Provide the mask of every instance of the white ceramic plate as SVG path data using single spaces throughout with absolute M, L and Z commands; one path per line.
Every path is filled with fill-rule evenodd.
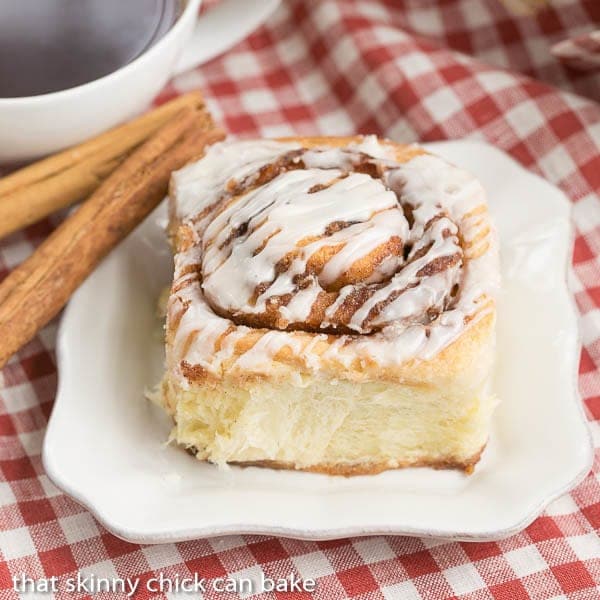
M 199 462 L 180 449 L 164 445 L 172 424 L 160 410 L 145 400 L 143 392 L 159 380 L 162 369 L 162 344 L 155 309 L 158 293 L 171 279 L 171 261 L 160 223 L 161 208 L 110 255 L 74 296 L 64 314 L 58 339 L 59 389 L 42 451 L 46 471 L 55 484 L 88 508 L 107 528 L 122 538 L 143 543 L 164 542 L 231 533 L 260 533 L 314 539 L 385 533 L 472 540 L 498 539 L 526 527 L 550 501 L 576 485 L 590 469 L 592 456 L 590 439 L 577 388 L 577 369 L 580 349 L 575 310 L 565 281 L 571 250 L 570 205 L 562 193 L 491 146 L 467 141 L 430 144 L 428 148 L 476 174 L 488 190 L 491 211 L 500 233 L 503 283 L 498 312 L 498 359 L 494 390 L 502 401 L 497 410 L 491 440 L 473 476 L 421 468 L 350 478 L 253 468 L 224 470 Z

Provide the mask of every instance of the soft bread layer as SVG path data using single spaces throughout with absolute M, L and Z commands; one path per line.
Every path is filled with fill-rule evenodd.
M 383 371 L 379 380 L 355 381 L 348 372 L 332 377 L 330 373 L 311 374 L 274 361 L 269 376 L 240 378 L 237 374 L 217 381 L 207 380 L 183 387 L 167 372 L 162 387 L 162 402 L 175 421 L 172 437 L 179 444 L 193 452 L 197 458 L 221 465 L 232 463 L 311 471 L 340 475 L 372 474 L 388 469 L 413 466 L 461 469 L 470 473 L 487 441 L 491 414 L 496 403 L 489 391 L 489 375 L 493 361 L 495 342 L 493 314 L 476 323 L 432 361 L 411 361 L 387 380 Z
M 451 354 L 461 366 L 461 377 L 448 378 L 442 369 L 419 379 L 411 378 L 402 382 L 381 380 L 358 382 L 339 377 L 335 378 L 289 369 L 275 378 L 230 378 L 183 387 L 167 373 L 162 386 L 162 403 L 176 421 L 172 436 L 177 443 L 193 451 L 198 458 L 222 465 L 226 463 L 256 464 L 345 475 L 378 472 L 386 469 L 410 466 L 429 466 L 471 470 L 487 441 L 490 421 L 495 401 L 489 390 L 489 374 L 493 360 L 495 341 L 493 322 L 488 321 L 485 327 L 472 328 L 458 343 L 462 352 Z M 463 346 L 469 338 L 473 346 Z
M 475 389 L 440 389 L 435 387 L 381 382 L 356 383 L 305 376 L 299 381 L 282 384 L 263 381 L 244 386 L 224 383 L 218 386 L 204 386 L 181 390 L 167 378 L 163 385 L 163 396 L 176 423 L 173 435 L 178 443 L 192 450 L 198 458 L 219 464 L 232 463 L 247 463 L 341 474 L 371 473 L 391 468 L 422 465 L 468 469 L 476 462 L 487 439 L 489 422 L 494 403 L 484 384 Z

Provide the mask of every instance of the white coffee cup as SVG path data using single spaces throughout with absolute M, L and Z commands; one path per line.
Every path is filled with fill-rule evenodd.
M 201 0 L 187 0 L 182 14 L 168 32 L 145 52 L 128 64 L 108 75 L 74 88 L 36 96 L 12 98 L 0 98 L 0 163 L 30 160 L 59 150 L 80 142 L 128 119 L 142 111 L 161 90 L 170 77 L 204 62 L 222 52 L 242 39 L 268 17 L 281 0 L 224 0 L 203 15 L 198 15 Z

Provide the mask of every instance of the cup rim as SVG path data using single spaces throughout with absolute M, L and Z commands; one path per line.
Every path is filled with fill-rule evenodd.
M 67 96 L 75 94 L 85 90 L 100 86 L 109 80 L 121 75 L 126 72 L 132 70 L 147 59 L 148 56 L 156 54 L 178 34 L 184 26 L 184 22 L 188 19 L 191 12 L 197 13 L 203 0 L 182 0 L 186 3 L 182 12 L 173 25 L 161 38 L 149 47 L 133 60 L 119 68 L 103 76 L 88 82 L 62 90 L 37 95 L 12 97 L 0 97 L 0 108 L 12 104 L 33 104 L 40 103 L 51 100 L 59 100 Z

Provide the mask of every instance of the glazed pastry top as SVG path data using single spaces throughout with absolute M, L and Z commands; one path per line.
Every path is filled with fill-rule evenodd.
M 416 147 L 394 145 L 371 136 L 337 146 L 306 144 L 301 141 L 256 140 L 223 142 L 213 145 L 202 159 L 174 173 L 171 189 L 171 213 L 179 224 L 175 276 L 168 318 L 175 331 L 174 345 L 180 361 L 217 374 L 225 364 L 258 371 L 283 349 L 301 359 L 307 369 L 321 368 L 323 361 L 349 366 L 366 359 L 387 366 L 413 358 L 428 359 L 450 343 L 475 320 L 493 308 L 492 294 L 498 283 L 497 246 L 487 213 L 484 189 L 472 175 Z

